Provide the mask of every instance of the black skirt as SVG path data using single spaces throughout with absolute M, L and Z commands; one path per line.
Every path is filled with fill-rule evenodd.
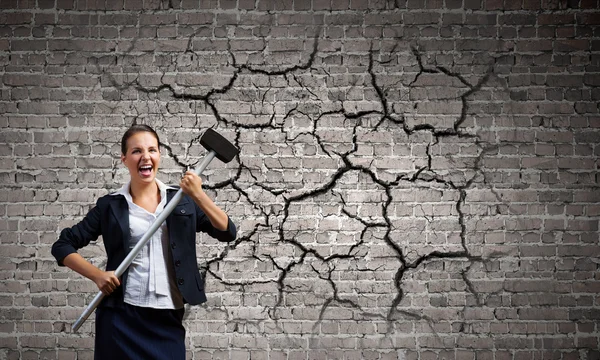
M 162 359 L 185 360 L 185 329 L 182 324 L 184 309 L 173 310 L 169 309 L 159 309 L 139 307 L 124 303 L 120 307 L 104 307 L 96 309 L 96 331 L 94 360 L 115 359 L 138 359 L 142 360 L 153 359 Z

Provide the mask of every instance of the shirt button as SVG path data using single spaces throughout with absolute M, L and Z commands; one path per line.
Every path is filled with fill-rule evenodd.
M 175 263 L 175 266 L 178 267 L 179 267 L 181 263 L 178 259 Z
M 172 250 L 173 249 L 177 248 L 176 247 L 176 243 L 171 243 Z
M 186 211 L 183 209 L 180 211 L 182 214 L 185 214 Z
M 184 283 L 184 279 L 183 278 L 179 278 L 178 281 L 178 283 L 179 285 L 183 285 Z

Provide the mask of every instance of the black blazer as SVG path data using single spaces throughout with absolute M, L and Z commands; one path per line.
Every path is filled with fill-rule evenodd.
M 222 231 L 214 228 L 205 214 L 194 202 L 191 198 L 184 194 L 183 198 L 166 219 L 169 236 L 170 249 L 176 282 L 185 302 L 193 305 L 200 304 L 206 301 L 206 296 L 204 290 L 204 279 L 198 270 L 196 255 L 196 233 L 201 231 L 220 241 L 228 242 L 234 240 L 236 236 L 236 227 L 228 217 L 228 230 Z M 58 240 L 52 245 L 52 253 L 60 266 L 64 266 L 62 260 L 68 255 L 87 245 L 102 235 L 107 255 L 106 271 L 114 271 L 126 257 L 129 251 L 130 232 L 129 227 L 129 211 L 127 202 L 124 196 L 120 195 L 106 195 L 98 199 L 95 207 L 91 209 L 82 221 L 72 227 L 63 229 Z M 123 289 L 127 282 L 127 270 L 121 277 L 121 285 L 109 296 L 105 297 L 99 306 L 120 306 L 123 302 Z M 167 203 L 175 196 L 176 190 L 167 189 Z

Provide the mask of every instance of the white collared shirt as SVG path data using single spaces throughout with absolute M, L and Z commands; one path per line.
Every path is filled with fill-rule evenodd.
M 124 292 L 124 302 L 135 306 L 165 309 L 178 309 L 183 307 L 183 298 L 175 282 L 172 260 L 169 254 L 169 238 L 167 226 L 165 220 L 134 259 L 128 269 L 127 283 Z M 163 211 L 167 201 L 166 191 L 173 188 L 167 186 L 157 179 L 155 179 L 160 191 L 161 200 L 153 214 L 133 202 L 130 192 L 130 181 L 118 191 L 111 195 L 123 195 L 128 203 L 130 235 L 129 250 L 133 249 L 159 215 Z

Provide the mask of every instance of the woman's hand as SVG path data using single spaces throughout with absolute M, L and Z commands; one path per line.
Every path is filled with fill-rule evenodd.
M 72 253 L 63 258 L 63 264 L 73 270 L 96 283 L 99 290 L 105 295 L 109 295 L 120 285 L 120 281 L 113 271 L 104 271 L 99 269 L 86 260 L 77 253 Z
M 202 185 L 202 179 L 197 174 L 192 171 L 187 171 L 182 178 L 179 185 L 181 186 L 182 191 L 194 199 L 200 199 L 203 194 Z
M 94 277 L 93 281 L 95 282 L 99 290 L 105 295 L 110 295 L 119 285 L 120 287 L 120 282 L 118 278 L 113 271 L 101 271 L 98 275 Z
M 180 183 L 180 186 L 183 192 L 192 198 L 195 203 L 200 207 L 215 228 L 221 231 L 227 230 L 228 224 L 228 215 L 216 205 L 202 189 L 202 181 L 200 177 L 192 171 L 187 171 L 184 175 Z

